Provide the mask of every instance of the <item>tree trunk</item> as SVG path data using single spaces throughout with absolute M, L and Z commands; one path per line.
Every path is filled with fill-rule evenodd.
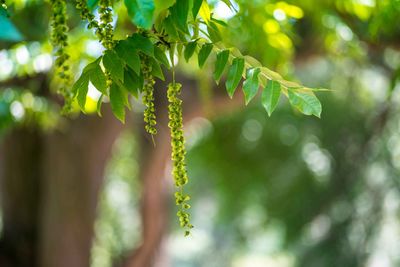
M 107 108 L 102 118 L 95 116 L 82 116 L 75 120 L 68 120 L 63 129 L 46 134 L 30 129 L 25 128 L 12 130 L 3 140 L 0 175 L 1 187 L 1 201 L 4 225 L 0 246 L 0 266 L 25 267 L 25 266 L 58 267 L 69 266 L 80 267 L 89 266 L 91 247 L 98 195 L 102 184 L 105 164 L 111 152 L 112 145 L 123 128 L 122 124 L 117 121 Z

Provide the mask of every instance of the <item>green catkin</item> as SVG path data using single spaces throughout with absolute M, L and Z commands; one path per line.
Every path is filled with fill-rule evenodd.
M 112 0 L 100 0 L 99 5 L 100 22 L 96 21 L 95 17 L 90 11 L 85 0 L 76 0 L 76 7 L 79 11 L 81 19 L 88 21 L 88 29 L 95 29 L 95 33 L 97 37 L 103 46 L 107 49 L 111 49 L 114 47 L 115 43 L 113 39 L 113 28 L 111 23 L 113 19 L 112 14 Z
M 87 20 L 88 22 L 88 29 L 96 28 L 96 31 L 101 31 L 99 27 L 99 23 L 95 20 L 95 16 L 91 13 L 87 5 L 87 1 L 85 0 L 77 0 L 76 3 L 76 7 L 78 10 L 80 14 L 81 19 L 83 20 Z
M 181 90 L 181 84 L 175 83 L 168 84 L 167 95 L 169 104 L 168 109 L 169 122 L 168 125 L 170 129 L 171 139 L 171 145 L 172 151 L 171 156 L 173 164 L 172 174 L 174 179 L 175 185 L 178 189 L 178 190 L 175 194 L 176 205 L 180 207 L 177 213 L 180 222 L 180 226 L 185 229 L 185 236 L 189 235 L 193 226 L 190 222 L 190 216 L 187 211 L 191 206 L 187 203 L 191 198 L 183 192 L 183 186 L 188 183 L 188 177 L 186 168 L 185 157 L 186 152 L 185 145 L 185 141 L 183 131 L 183 124 L 182 101 L 179 97 Z
M 142 68 L 142 72 L 144 80 L 143 91 L 142 101 L 145 106 L 144 115 L 145 129 L 152 137 L 157 134 L 156 123 L 156 113 L 154 99 L 154 86 L 155 82 L 154 78 L 151 73 L 152 69 L 149 61 L 146 55 L 141 58 L 143 63 Z
M 112 0 L 100 0 L 99 5 L 100 23 L 100 27 L 101 31 L 97 34 L 98 36 L 102 42 L 103 46 L 107 49 L 112 49 L 114 46 L 113 33 L 112 20 L 113 22 L 112 11 Z
M 66 51 L 68 44 L 68 40 L 67 33 L 69 29 L 67 25 L 67 10 L 66 1 L 60 0 L 50 0 L 51 6 L 52 6 L 51 23 L 52 30 L 51 37 L 51 41 L 53 45 L 56 50 L 55 54 L 56 56 L 55 64 L 58 75 L 62 80 L 62 84 L 59 92 L 64 96 L 65 102 L 63 109 L 63 113 L 67 113 L 71 110 L 72 104 L 72 95 L 71 91 L 67 89 L 72 81 L 72 77 L 69 66 L 68 62 L 69 56 Z

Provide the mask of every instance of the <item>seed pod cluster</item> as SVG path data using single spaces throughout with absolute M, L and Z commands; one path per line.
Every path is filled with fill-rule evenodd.
M 144 115 L 145 129 L 148 133 L 152 135 L 152 136 L 157 134 L 156 123 L 156 115 L 154 99 L 154 86 L 155 82 L 154 78 L 151 73 L 152 69 L 149 61 L 147 56 L 143 56 L 142 59 L 143 64 L 142 67 L 142 72 L 144 79 L 143 92 L 142 101 L 145 106 Z
M 111 49 L 114 47 L 113 34 L 113 28 L 111 24 L 112 20 L 113 20 L 112 13 L 112 0 L 100 0 L 99 5 L 100 22 L 99 29 L 101 30 L 96 30 L 96 34 L 101 41 L 103 45 L 106 49 Z
M 90 23 L 88 25 L 88 29 L 96 28 L 96 31 L 99 31 L 99 25 L 97 21 L 95 20 L 95 16 L 91 13 L 87 5 L 86 0 L 77 0 L 76 3 L 76 8 L 78 9 L 82 20 L 86 20 Z
M 188 181 L 185 159 L 186 150 L 184 145 L 185 143 L 183 131 L 183 124 L 182 101 L 179 97 L 181 90 L 181 84 L 175 83 L 168 84 L 167 95 L 169 104 L 168 109 L 169 121 L 168 125 L 170 129 L 171 139 L 171 144 L 172 152 L 171 156 L 173 164 L 172 174 L 175 182 L 175 186 L 179 189 L 175 194 L 176 205 L 179 206 L 179 210 L 177 214 L 179 218 L 181 227 L 186 228 L 185 235 L 190 235 L 190 229 L 193 227 L 189 219 L 189 214 L 187 211 L 191 206 L 187 203 L 190 199 L 189 196 L 183 193 L 183 187 Z
M 62 81 L 62 85 L 60 89 L 60 93 L 64 96 L 65 102 L 64 108 L 64 112 L 68 112 L 71 108 L 72 94 L 67 88 L 70 84 L 72 80 L 72 76 L 70 70 L 68 62 L 69 56 L 66 50 L 68 46 L 68 40 L 67 33 L 69 29 L 67 25 L 66 1 L 60 0 L 50 0 L 51 5 L 52 9 L 51 22 L 52 31 L 51 36 L 51 41 L 56 50 L 55 54 L 57 58 L 55 59 L 56 71 L 58 74 Z

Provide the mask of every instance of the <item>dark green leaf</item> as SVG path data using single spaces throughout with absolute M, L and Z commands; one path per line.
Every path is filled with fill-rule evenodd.
M 217 54 L 217 57 L 215 65 L 214 78 L 217 83 L 218 84 L 221 77 L 228 61 L 229 55 L 229 50 L 223 50 Z
M 114 83 L 112 83 L 110 90 L 110 102 L 112 111 L 115 116 L 123 123 L 124 123 L 125 119 L 125 101 L 126 95 L 125 97 L 124 93 L 120 87 Z
M 210 40 L 214 43 L 216 43 L 222 40 L 221 34 L 216 24 L 211 21 L 210 21 L 207 26 L 207 30 Z
M 303 92 L 288 88 L 288 95 L 290 104 L 295 107 L 301 112 L 306 115 L 314 115 L 318 117 L 320 117 L 322 110 L 321 104 L 317 97 L 311 92 Z
M 103 64 L 106 70 L 110 72 L 112 79 L 116 80 L 123 81 L 124 77 L 124 62 L 119 58 L 115 52 L 111 50 L 107 50 L 104 55 L 103 58 Z
M 278 103 L 281 91 L 281 87 L 280 83 L 272 80 L 269 80 L 266 86 L 263 91 L 262 96 L 262 103 L 267 112 L 270 117 L 271 115 L 275 109 Z
M 174 6 L 170 8 L 171 14 L 171 16 L 175 24 L 182 32 L 187 33 L 188 33 L 187 21 L 188 17 L 189 9 L 189 1 L 187 0 L 177 0 Z
M 203 0 L 194 0 L 193 3 L 192 11 L 193 17 L 193 18 L 197 18 L 196 17 L 199 11 L 202 4 Z
M 125 89 L 135 97 L 138 98 L 139 90 L 139 89 L 141 86 L 141 84 L 139 76 L 132 70 L 130 68 L 126 68 L 125 70 L 124 77 L 124 84 Z
M 167 57 L 164 51 L 160 48 L 156 46 L 154 46 L 154 53 L 155 57 L 159 62 L 165 66 L 165 67 L 170 68 L 170 65 Z
M 213 46 L 212 44 L 206 43 L 201 48 L 198 55 L 198 64 L 200 68 L 202 68 L 205 62 L 209 56 L 212 50 Z
M 235 91 L 241 79 L 244 70 L 245 62 L 243 58 L 235 58 L 233 61 L 228 73 L 226 84 L 227 91 L 229 96 L 232 98 Z
M 251 68 L 253 69 L 248 69 L 246 75 L 246 79 L 243 84 L 243 90 L 245 98 L 245 104 L 247 105 L 256 95 L 258 91 L 259 85 L 259 81 L 258 76 L 260 72 L 260 68 Z
M 114 49 L 120 58 L 125 61 L 128 66 L 131 67 L 138 75 L 140 72 L 140 59 L 137 50 L 131 45 L 129 45 L 129 43 L 125 41 L 121 41 L 116 45 Z
M 191 41 L 193 42 L 189 42 L 186 46 L 186 47 L 184 51 L 184 57 L 187 63 L 190 58 L 191 58 L 194 53 L 197 46 L 197 41 Z
M 139 34 L 136 33 L 134 34 L 126 40 L 129 46 L 133 48 L 141 51 L 146 54 L 150 56 L 154 56 L 154 46 L 150 39 Z
M 125 0 L 124 2 L 127 9 L 130 17 L 134 24 L 140 27 L 144 28 L 148 30 L 151 29 L 153 22 L 153 15 L 155 10 L 154 1 L 152 0 Z
M 152 69 L 152 70 L 151 74 L 156 77 L 157 77 L 162 80 L 165 80 L 162 70 L 159 63 L 155 59 L 151 58 L 150 58 Z
M 173 22 L 172 16 L 168 16 L 163 22 L 162 25 L 164 29 L 168 35 L 169 36 L 174 39 L 179 39 L 179 35 L 175 26 Z

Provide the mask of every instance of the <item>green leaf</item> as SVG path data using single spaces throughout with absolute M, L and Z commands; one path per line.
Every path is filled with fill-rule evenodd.
M 111 77 L 116 80 L 123 81 L 124 79 L 124 63 L 117 55 L 114 50 L 107 50 L 104 55 L 103 58 L 103 64 L 106 70 L 110 72 Z
M 160 63 L 164 65 L 165 67 L 170 68 L 170 65 L 167 57 L 164 51 L 160 48 L 156 46 L 154 46 L 154 51 L 155 59 L 157 59 Z
M 98 116 L 102 117 L 101 109 L 103 101 L 103 99 L 104 95 L 102 93 L 100 97 L 98 100 L 96 107 L 96 109 Z
M 126 40 L 126 41 L 131 48 L 134 49 L 139 50 L 146 54 L 150 56 L 154 56 L 154 46 L 150 39 L 137 33 L 134 34 Z
M 0 40 L 3 41 L 14 42 L 18 42 L 23 40 L 22 34 L 20 32 L 11 21 L 7 16 L 7 12 L 0 4 Z
M 139 88 L 141 88 L 141 84 L 139 76 L 132 70 L 130 68 L 126 68 L 125 70 L 124 77 L 124 88 L 136 98 L 138 98 L 139 92 Z
M 258 76 L 260 72 L 260 68 L 254 68 L 247 70 L 246 77 L 246 79 L 243 84 L 243 90 L 245 98 L 245 104 L 247 105 L 256 95 L 258 91 L 259 85 L 259 81 Z
M 115 47 L 114 49 L 120 58 L 125 61 L 128 66 L 131 67 L 138 75 L 140 72 L 140 58 L 136 49 L 126 41 L 120 41 Z
M 205 62 L 209 56 L 212 50 L 213 46 L 213 45 L 209 43 L 205 43 L 201 48 L 198 55 L 198 64 L 200 68 L 202 68 Z
M 173 5 L 176 1 L 174 0 L 154 0 L 155 8 L 155 14 L 157 15 L 163 10 L 167 9 Z
M 87 0 L 87 4 L 89 9 L 91 10 L 95 8 L 94 7 L 98 4 L 99 0 Z
M 217 57 L 215 65 L 214 78 L 217 83 L 218 84 L 221 77 L 228 61 L 229 55 L 229 50 L 223 50 L 217 54 Z
M 210 8 L 207 2 L 207 1 L 204 0 L 201 5 L 199 12 L 199 14 L 207 24 L 208 24 L 211 19 L 211 13 Z
M 227 91 L 230 98 L 232 98 L 237 87 L 241 79 L 244 70 L 245 62 L 243 58 L 237 58 L 233 59 L 232 64 L 229 70 L 227 78 L 226 85 Z
M 85 74 L 96 88 L 97 88 L 97 90 L 104 94 L 107 94 L 107 87 L 105 74 L 103 72 L 100 66 L 100 62 L 102 58 L 103 57 L 100 57 L 94 61 L 90 63 L 83 69 L 83 74 L 81 75 Z
M 303 92 L 288 88 L 288 96 L 290 104 L 295 107 L 301 112 L 306 115 L 315 115 L 315 116 L 320 118 L 320 117 L 322 110 L 321 104 L 317 97 L 311 92 Z
M 77 100 L 80 107 L 83 111 L 85 109 L 86 99 L 87 94 L 88 90 L 89 80 L 89 76 L 86 74 L 88 73 L 83 72 L 79 79 L 76 81 L 72 88 L 72 93 L 73 91 L 74 95 L 77 95 Z
M 194 0 L 193 4 L 192 11 L 193 18 L 196 18 L 202 4 L 203 0 Z
M 123 123 L 125 122 L 125 101 L 126 95 L 125 97 L 124 93 L 120 87 L 114 83 L 112 83 L 110 90 L 110 102 L 112 111 L 115 116 Z
M 107 94 L 107 88 L 106 77 L 101 68 L 98 64 L 94 69 L 90 71 L 89 78 L 89 79 L 92 83 L 97 89 L 99 91 L 104 94 Z
M 151 74 L 156 77 L 157 77 L 162 80 L 164 81 L 165 79 L 161 68 L 159 62 L 152 58 L 150 58 L 152 69 Z
M 131 19 L 136 26 L 150 30 L 152 26 L 153 22 L 153 15 L 155 10 L 154 1 L 152 0 L 125 0 L 124 2 L 126 7 L 128 11 L 128 13 Z
M 188 26 L 187 22 L 189 10 L 189 0 L 176 0 L 176 1 L 175 5 L 171 8 L 170 7 L 171 15 L 171 16 L 176 26 L 185 33 L 188 33 Z
M 210 40 L 214 43 L 216 43 L 222 40 L 221 34 L 217 26 L 214 22 L 210 21 L 207 26 L 207 30 Z
M 184 57 L 187 63 L 190 58 L 191 58 L 194 53 L 197 46 L 197 41 L 191 41 L 193 42 L 189 42 L 186 46 L 186 47 L 184 51 Z
M 262 93 L 262 103 L 267 112 L 270 117 L 277 105 L 279 100 L 281 91 L 281 87 L 280 83 L 272 80 L 268 80 L 267 84 Z

